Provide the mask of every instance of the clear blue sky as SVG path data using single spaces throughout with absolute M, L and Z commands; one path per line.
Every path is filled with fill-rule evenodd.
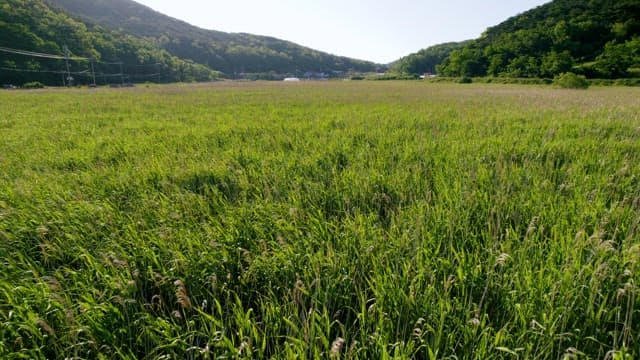
M 348 0 L 278 0 L 274 1 L 254 0 L 235 0 L 215 1 L 193 0 L 135 0 L 163 13 L 203 28 L 231 32 L 242 32 L 276 37 L 330 53 L 383 63 L 387 63 L 431 45 L 452 41 L 459 41 L 478 37 L 487 27 L 496 25 L 510 17 L 545 3 L 550 0 L 408 0 L 382 1 Z

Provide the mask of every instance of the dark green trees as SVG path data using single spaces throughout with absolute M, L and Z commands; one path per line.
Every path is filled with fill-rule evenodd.
M 460 77 L 469 76 L 493 76 L 535 78 L 552 78 L 559 74 L 571 71 L 591 77 L 614 78 L 637 76 L 640 66 L 639 44 L 640 32 L 640 0 L 556 0 L 511 18 L 500 24 L 489 29 L 478 39 L 465 43 L 464 47 L 455 49 L 438 64 L 437 71 L 439 75 Z M 405 67 L 401 71 L 412 72 L 413 68 Z M 411 59 L 403 60 L 410 63 Z
M 462 42 L 460 43 L 447 43 L 433 46 L 405 57 L 393 63 L 390 70 L 394 72 L 417 75 L 427 73 L 436 73 L 436 67 L 444 61 L 455 50 L 463 48 L 466 43 Z
M 217 73 L 202 65 L 177 58 L 157 46 L 154 42 L 133 36 L 106 30 L 101 27 L 83 23 L 73 19 L 62 11 L 51 7 L 40 0 L 0 0 L 0 47 L 57 55 L 64 55 L 63 47 L 67 45 L 72 57 L 94 58 L 94 67 L 97 82 L 101 84 L 148 81 L 163 82 L 190 81 L 207 81 L 217 78 Z M 28 56 L 2 51 L 0 55 L 0 83 L 21 85 L 30 82 L 37 81 L 50 85 L 62 85 L 65 81 L 67 67 L 63 60 L 37 56 Z M 70 61 L 70 70 L 75 84 L 87 84 L 93 81 L 90 70 L 92 64 L 87 60 Z M 123 62 L 122 67 L 115 62 Z

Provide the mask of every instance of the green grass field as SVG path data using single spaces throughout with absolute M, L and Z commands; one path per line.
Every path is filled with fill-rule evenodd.
M 359 359 L 624 359 L 640 357 L 640 88 L 614 88 L 573 91 L 534 86 L 429 84 L 414 82 L 226 83 L 187 85 L 128 89 L 0 91 L 0 359 L 234 359 L 238 358 Z

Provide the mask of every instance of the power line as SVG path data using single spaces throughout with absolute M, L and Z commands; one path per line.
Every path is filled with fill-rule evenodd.
M 128 67 L 144 67 L 155 66 L 159 66 L 163 64 L 161 63 L 155 63 L 151 64 L 146 64 L 132 65 L 128 65 Z
M 0 67 L 0 70 L 7 71 L 25 72 L 38 73 L 64 74 L 67 74 L 67 71 L 42 70 L 26 69 L 22 68 L 4 67 Z M 90 71 L 88 70 L 83 70 L 85 71 L 77 72 L 70 72 L 70 74 L 77 75 L 81 75 L 86 74 Z
M 145 75 L 147 74 L 137 75 L 133 75 L 130 77 L 137 78 L 146 78 L 157 77 L 161 75 L 160 73 L 153 73 L 155 74 L 151 74 Z
M 100 61 L 96 61 L 96 63 L 98 63 L 108 65 L 119 65 L 123 63 L 121 62 L 108 62 Z
M 100 61 L 92 57 L 91 58 L 76 56 L 72 56 L 66 45 L 64 47 L 65 55 L 61 55 L 9 48 L 0 46 L 0 52 L 24 56 L 41 58 L 59 60 L 65 60 L 65 64 L 66 70 L 46 70 L 11 67 L 0 67 L 0 71 L 6 71 L 32 73 L 55 74 L 67 75 L 63 79 L 64 84 L 68 80 L 72 80 L 71 75 L 90 76 L 93 80 L 93 84 L 96 85 L 96 76 L 100 77 L 104 80 L 107 78 L 120 78 L 123 85 L 126 78 L 128 82 L 131 78 L 152 78 L 157 77 L 159 80 L 162 73 L 160 67 L 164 64 L 159 62 L 150 64 L 126 64 L 121 61 Z M 101 72 L 97 74 L 93 64 L 100 65 L 114 65 L 119 66 L 119 72 L 114 74 Z M 86 61 L 90 62 L 90 68 L 82 71 L 71 71 L 69 61 Z M 132 69 L 147 68 L 154 67 L 156 72 L 152 74 L 137 74 L 138 70 Z M 125 68 L 135 71 L 135 74 L 125 74 Z
M 96 72 L 96 76 L 105 77 L 121 77 L 125 75 L 121 73 L 114 74 L 98 73 L 97 73 Z
M 67 57 L 59 55 L 42 53 L 35 52 L 15 49 L 8 48 L 4 47 L 0 47 L 0 51 L 7 53 L 10 53 L 19 55 L 36 57 L 53 59 L 62 60 L 68 59 L 69 60 L 82 61 L 86 61 L 90 59 L 83 57 Z

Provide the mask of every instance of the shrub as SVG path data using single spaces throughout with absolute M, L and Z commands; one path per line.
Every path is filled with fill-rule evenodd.
M 554 84 L 561 88 L 572 89 L 587 89 L 590 85 L 588 81 L 585 76 L 579 75 L 569 72 L 567 72 L 555 77 Z
M 463 77 L 458 80 L 458 83 L 463 84 L 469 84 L 473 82 L 473 79 L 469 77 Z
M 420 78 L 416 75 L 410 74 L 388 73 L 383 75 L 375 74 L 368 75 L 365 79 L 368 80 L 416 80 Z
M 624 79 L 618 79 L 615 81 L 615 85 L 622 86 L 640 86 L 640 79 L 638 78 L 628 78 Z
M 35 81 L 34 82 L 30 82 L 23 84 L 23 88 L 26 89 L 41 89 L 45 87 L 41 82 Z

